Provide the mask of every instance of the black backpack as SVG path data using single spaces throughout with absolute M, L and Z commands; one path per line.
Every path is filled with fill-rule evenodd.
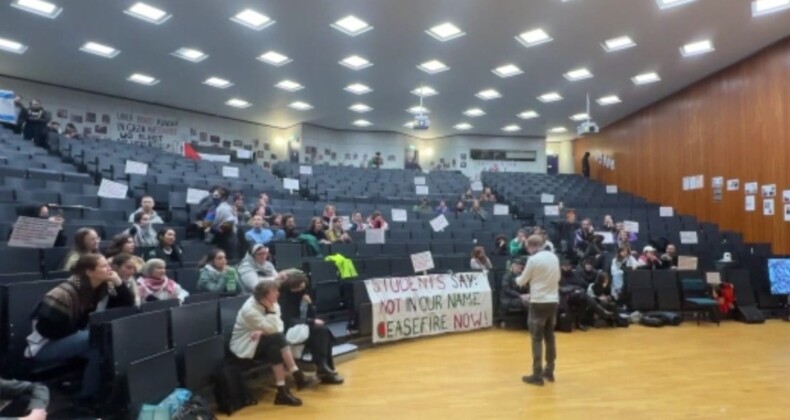
M 249 389 L 243 379 L 239 368 L 231 365 L 226 365 L 220 368 L 216 376 L 215 387 L 215 396 L 217 405 L 219 411 L 229 416 L 240 409 L 250 405 L 257 405 L 258 401 L 252 395 Z
M 217 420 L 211 410 L 208 402 L 203 398 L 194 394 L 175 414 L 172 419 L 175 420 Z

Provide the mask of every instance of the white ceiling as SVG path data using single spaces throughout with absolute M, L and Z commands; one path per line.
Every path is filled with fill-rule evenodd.
M 7 0 L 0 8 L 0 38 L 13 39 L 30 47 L 23 55 L 0 52 L 0 74 L 14 76 L 281 127 L 303 122 L 341 129 L 357 129 L 351 122 L 361 118 L 374 124 L 365 130 L 397 131 L 428 138 L 460 133 L 452 126 L 465 121 L 475 126 L 466 133 L 493 135 L 545 135 L 550 127 L 563 126 L 572 131 L 577 124 L 568 117 L 584 111 L 587 92 L 593 99 L 613 93 L 624 101 L 606 108 L 593 103 L 593 118 L 602 126 L 613 122 L 790 34 L 790 11 L 752 18 L 749 0 L 703 0 L 661 11 L 654 0 L 282 0 L 273 1 L 231 0 L 152 0 L 147 2 L 172 14 L 172 18 L 158 26 L 122 13 L 134 0 L 51 0 L 65 9 L 54 21 L 10 7 Z M 409 92 L 424 83 L 440 93 L 425 100 L 433 124 L 428 132 L 414 132 L 402 126 L 412 118 L 405 109 L 418 104 L 419 98 Z M 248 7 L 270 16 L 277 23 L 257 32 L 228 19 Z M 329 24 L 352 13 L 375 28 L 354 38 L 332 28 Z M 465 36 L 443 43 L 429 36 L 425 29 L 450 21 L 466 32 Z M 534 28 L 542 28 L 555 40 L 526 49 L 513 37 Z M 712 39 L 715 52 L 683 59 L 678 50 L 682 45 L 702 39 Z M 96 41 L 122 50 L 113 60 L 79 52 L 85 41 Z M 639 45 L 623 51 L 607 54 L 600 46 L 601 41 L 628 34 Z M 196 47 L 211 56 L 196 64 L 169 55 L 179 47 Z M 270 49 L 289 55 L 294 62 L 275 68 L 255 58 Z M 373 61 L 373 66 L 356 72 L 339 65 L 338 61 L 354 53 Z M 437 58 L 452 69 L 432 76 L 416 69 L 416 65 Z M 503 80 L 490 70 L 509 63 L 517 64 L 525 73 Z M 148 87 L 125 81 L 135 71 L 160 78 L 160 84 Z M 659 72 L 662 82 L 636 87 L 630 78 L 648 71 Z M 568 81 L 562 74 L 580 67 L 587 67 L 595 77 L 577 82 Z M 355 81 L 373 87 L 373 92 L 359 97 L 342 90 Z M 211 75 L 228 79 L 235 85 L 223 90 L 201 84 Z M 306 86 L 297 92 L 287 92 L 273 86 L 286 78 Z M 485 102 L 474 95 L 490 87 L 499 91 L 503 97 Z M 536 97 L 550 91 L 558 91 L 565 100 L 542 104 Z M 252 102 L 251 108 L 237 109 L 224 104 L 232 96 Z M 296 100 L 310 103 L 314 108 L 304 113 L 286 107 Z M 487 115 L 469 119 L 461 113 L 471 107 L 482 107 Z M 538 111 L 540 118 L 524 121 L 515 116 L 528 108 Z M 374 109 L 361 115 L 346 109 L 359 101 Z M 502 127 L 517 123 L 523 130 L 513 133 L 502 132 Z

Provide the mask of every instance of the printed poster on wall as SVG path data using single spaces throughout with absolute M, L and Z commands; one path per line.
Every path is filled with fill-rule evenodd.
M 745 197 L 745 211 L 750 212 L 754 212 L 756 208 L 756 203 L 755 196 L 753 195 L 748 195 L 746 196 Z
M 763 198 L 771 198 L 775 197 L 776 193 L 776 186 L 775 184 L 772 184 L 768 185 L 764 185 L 762 186 L 762 190 Z
M 784 190 L 783 193 L 782 197 L 784 205 L 785 204 L 790 204 L 790 190 Z
M 716 187 L 723 187 L 724 185 L 724 178 L 722 177 L 712 177 L 711 180 L 711 186 L 715 188 Z
M 372 305 L 373 340 L 374 344 L 425 336 L 487 328 L 492 325 L 492 297 L 487 275 L 480 273 L 461 273 L 391 278 L 381 278 L 365 280 L 365 286 Z
M 745 183 L 744 188 L 745 194 L 750 195 L 756 195 L 758 192 L 758 183 L 756 182 L 748 182 L 750 183 Z
M 790 204 L 785 204 L 784 207 L 784 221 L 786 222 L 790 222 Z
M 738 191 L 739 189 L 739 180 L 737 179 L 731 179 L 727 181 L 727 191 Z
M 770 198 L 772 199 L 764 199 L 763 202 L 763 214 L 766 216 L 773 216 L 775 213 L 775 206 L 774 199 Z

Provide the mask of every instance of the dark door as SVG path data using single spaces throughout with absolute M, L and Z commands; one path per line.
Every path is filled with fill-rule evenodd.
M 547 168 L 547 173 L 550 174 L 555 174 L 555 175 L 559 173 L 558 164 L 558 155 L 554 154 L 550 154 L 546 156 Z

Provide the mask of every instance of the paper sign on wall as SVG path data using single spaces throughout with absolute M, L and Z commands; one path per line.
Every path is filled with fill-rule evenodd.
M 553 206 L 544 206 L 544 215 L 547 216 L 558 216 L 560 215 L 559 206 L 555 205 L 551 205 Z
M 776 193 L 776 186 L 775 184 L 772 184 L 768 185 L 764 185 L 762 186 L 762 190 L 763 198 L 771 198 L 775 197 Z
M 205 190 L 189 188 L 188 187 L 187 192 L 186 200 L 187 204 L 198 204 L 205 198 L 209 196 L 209 191 Z
M 429 195 L 429 187 L 426 185 L 417 185 L 416 188 L 416 195 L 423 195 L 421 196 Z
M 766 216 L 773 216 L 775 213 L 775 206 L 774 199 L 772 198 L 770 199 L 764 199 L 763 202 L 763 214 Z
M 382 229 L 365 229 L 365 244 L 385 244 L 385 236 L 386 230 Z
M 125 166 L 125 174 L 129 174 L 146 175 L 148 170 L 148 164 L 131 160 L 127 160 Z
M 616 194 L 618 193 L 618 189 L 617 185 L 607 185 L 606 188 L 606 193 L 609 194 Z
M 493 214 L 496 215 L 508 215 L 509 213 L 509 206 L 504 204 L 495 204 L 493 210 Z
M 739 180 L 737 179 L 729 179 L 731 180 L 727 180 L 727 191 L 738 191 L 739 189 Z
M 430 251 L 427 251 L 411 255 L 411 259 L 415 273 L 426 272 L 435 268 L 434 261 L 432 255 Z
M 305 165 L 301 165 L 299 168 L 299 174 L 302 175 L 313 175 L 313 170 L 312 166 Z
M 698 258 L 693 256 L 678 256 L 678 270 L 697 270 L 698 262 Z
M 553 194 L 542 193 L 541 196 L 541 203 L 544 204 L 550 204 L 554 203 L 554 200 L 555 198 Z
M 756 195 L 758 192 L 758 183 L 756 182 L 749 182 L 744 185 L 744 190 L 746 194 L 751 195 Z
M 283 181 L 283 188 L 290 191 L 296 191 L 300 190 L 300 186 L 299 179 L 288 178 L 284 178 Z
M 104 198 L 123 199 L 127 197 L 128 187 L 127 185 L 106 179 L 102 179 L 97 195 Z
M 397 222 L 407 222 L 408 218 L 406 209 L 392 209 L 391 213 L 392 221 Z
M 446 217 L 442 214 L 435 218 L 430 221 L 430 224 L 434 232 L 439 232 L 443 230 L 450 225 Z
M 20 216 L 13 226 L 12 234 L 8 242 L 8 247 L 35 248 L 52 248 L 61 229 L 61 224 L 47 219 Z
M 690 177 L 684 177 L 682 183 L 682 187 L 683 191 L 687 191 L 691 189 L 691 182 Z
M 746 196 L 745 197 L 745 211 L 750 212 L 754 212 L 756 209 L 756 203 L 755 196 L 753 195 L 748 195 Z
M 711 186 L 716 188 L 717 187 L 723 187 L 724 182 L 724 178 L 722 177 L 714 177 L 712 178 L 711 179 Z
M 790 204 L 785 204 L 784 207 L 784 221 L 789 222 L 790 222 Z
M 253 152 L 249 150 L 243 149 L 237 149 L 235 150 L 237 158 L 242 159 L 252 159 L 253 156 Z
M 698 244 L 698 233 L 695 231 L 681 231 L 680 234 L 680 243 L 683 244 Z
M 721 276 L 719 272 L 706 272 L 706 280 L 707 284 L 712 285 L 720 285 L 721 283 Z
M 223 166 L 222 169 L 222 176 L 228 178 L 238 178 L 239 176 L 239 169 L 238 167 L 230 166 Z
M 426 185 L 426 178 L 424 177 L 415 177 L 414 180 L 414 184 L 417 185 Z
M 471 190 L 474 191 L 483 191 L 483 183 L 480 181 L 473 181 L 470 186 Z
M 596 231 L 593 235 L 598 235 L 603 237 L 603 244 L 614 244 L 614 236 L 612 232 L 606 231 Z
M 784 204 L 790 204 L 790 190 L 784 190 L 782 195 Z
M 662 217 L 673 217 L 674 215 L 674 211 L 673 207 L 660 207 L 659 210 L 659 216 Z
M 638 222 L 630 221 L 624 221 L 623 223 L 623 227 L 624 227 L 626 231 L 633 233 L 639 233 L 639 224 Z

